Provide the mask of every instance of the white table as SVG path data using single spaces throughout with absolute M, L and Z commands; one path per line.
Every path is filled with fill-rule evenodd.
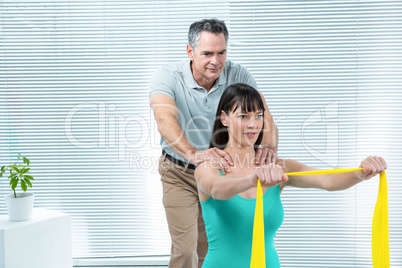
M 0 215 L 0 268 L 72 268 L 71 226 L 69 215 L 56 211 L 49 210 L 41 208 L 34 208 L 31 220 L 20 222 L 10 222 L 7 215 Z

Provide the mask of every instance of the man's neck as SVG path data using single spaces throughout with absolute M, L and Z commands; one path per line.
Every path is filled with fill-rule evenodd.
M 194 63 L 190 62 L 190 68 L 194 79 L 197 83 L 200 86 L 206 89 L 208 93 L 210 91 L 214 84 L 217 79 L 213 80 L 209 79 L 205 79 L 198 74 L 197 70 L 194 69 L 193 64 Z

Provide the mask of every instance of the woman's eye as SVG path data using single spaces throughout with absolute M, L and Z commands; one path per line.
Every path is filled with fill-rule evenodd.
M 242 119 L 246 118 L 246 115 L 241 115 L 238 117 Z
M 262 119 L 263 117 L 263 115 L 257 115 L 256 118 L 258 119 Z

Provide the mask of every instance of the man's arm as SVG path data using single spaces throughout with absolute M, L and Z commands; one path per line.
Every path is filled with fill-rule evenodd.
M 265 100 L 265 99 L 264 95 L 260 92 L 259 92 L 263 101 L 265 109 L 264 116 L 264 133 L 263 138 L 261 144 L 264 147 L 268 147 L 273 149 L 277 149 L 278 141 L 278 130 L 272 116 Z
M 263 101 L 265 109 L 264 116 L 264 121 L 263 138 L 261 142 L 261 148 L 256 150 L 255 162 L 257 165 L 264 164 L 275 163 L 277 158 L 278 134 L 278 130 L 265 100 L 265 98 L 261 92 L 259 92 Z
M 172 98 L 162 94 L 153 94 L 150 98 L 150 105 L 154 113 L 158 128 L 158 130 L 164 139 L 167 143 L 173 150 L 181 155 L 187 159 L 193 154 L 197 151 L 190 143 L 187 138 L 184 132 L 178 122 L 178 114 L 177 107 L 175 102 Z
M 260 92 L 259 92 L 264 104 L 265 109 L 264 118 L 264 134 L 261 143 L 262 150 L 257 150 L 256 153 L 257 153 L 256 158 L 260 158 L 266 161 L 261 161 L 261 163 L 266 164 L 271 163 L 275 163 L 276 159 L 276 153 L 278 145 L 278 130 L 276 126 L 265 99 L 264 95 Z M 254 78 L 250 72 L 245 68 L 240 65 L 239 69 L 240 75 L 242 78 L 242 82 L 251 86 L 258 90 L 257 84 Z
M 172 149 L 189 161 L 196 165 L 198 165 L 204 161 L 214 159 L 221 167 L 223 171 L 230 172 L 230 165 L 232 161 L 229 155 L 225 152 L 216 148 L 212 148 L 204 151 L 197 151 L 197 149 L 192 146 L 178 122 L 178 113 L 176 104 L 173 98 L 162 94 L 153 94 L 150 98 L 150 105 L 153 111 L 157 123 L 158 129 L 163 138 Z

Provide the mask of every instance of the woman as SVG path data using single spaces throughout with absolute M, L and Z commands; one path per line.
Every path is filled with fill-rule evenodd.
M 281 191 L 287 186 L 291 186 L 303 188 L 317 188 L 332 191 L 346 189 L 362 181 L 372 178 L 387 168 L 385 161 L 380 157 L 368 157 L 361 162 L 362 171 L 338 174 L 305 176 L 288 176 L 283 173 L 317 170 L 291 159 L 279 159 L 274 163 L 264 166 L 258 166 L 254 164 L 255 151 L 262 139 L 264 105 L 260 95 L 253 87 L 243 84 L 235 84 L 230 86 L 224 91 L 218 106 L 210 147 L 215 147 L 225 150 L 232 158 L 234 163 L 231 172 L 225 175 L 220 172 L 218 163 L 208 161 L 197 167 L 195 173 L 207 234 L 209 246 L 207 255 L 202 267 L 208 268 L 215 267 L 237 267 L 241 268 L 249 267 L 251 258 L 252 236 L 257 180 L 261 181 L 263 192 L 265 247 L 267 268 L 280 267 L 279 259 L 273 241 L 277 230 L 282 223 L 284 215 L 280 195 Z

